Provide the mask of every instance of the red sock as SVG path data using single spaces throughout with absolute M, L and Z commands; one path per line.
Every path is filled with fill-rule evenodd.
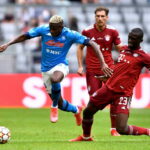
M 83 136 L 86 137 L 90 137 L 91 135 L 91 128 L 93 123 L 93 119 L 87 120 L 84 119 L 82 122 Z
M 128 133 L 126 134 L 131 135 L 150 135 L 149 131 L 150 133 L 149 129 L 135 126 L 131 125 L 129 126 L 128 127 Z

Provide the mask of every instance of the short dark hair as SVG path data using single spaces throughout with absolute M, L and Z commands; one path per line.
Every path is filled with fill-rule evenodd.
M 108 17 L 109 11 L 109 9 L 105 7 L 101 6 L 99 7 L 97 7 L 95 11 L 95 15 L 98 11 L 105 11 L 105 12 Z
M 143 39 L 144 34 L 142 29 L 140 28 L 134 28 L 130 31 L 133 33 L 138 34 L 139 38 L 142 39 Z

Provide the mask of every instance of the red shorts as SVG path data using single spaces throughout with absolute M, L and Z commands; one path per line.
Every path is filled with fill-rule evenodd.
M 131 97 L 126 96 L 124 93 L 117 93 L 108 89 L 106 85 L 102 85 L 104 86 L 98 90 L 91 96 L 90 95 L 90 99 L 91 103 L 92 103 L 100 110 L 104 109 L 107 105 L 113 103 L 114 107 L 115 105 L 116 113 L 120 113 L 129 114 L 129 109 L 131 101 Z
M 86 79 L 87 87 L 89 95 L 91 95 L 100 88 L 102 87 L 102 83 L 99 79 L 95 78 L 96 75 L 100 75 L 98 74 L 97 74 L 90 72 L 86 72 Z

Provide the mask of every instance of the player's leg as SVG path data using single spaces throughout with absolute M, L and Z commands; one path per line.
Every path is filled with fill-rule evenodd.
M 134 135 L 138 136 L 139 135 L 146 135 L 150 136 L 150 129 L 136 126 L 132 125 L 128 125 L 128 114 L 125 114 L 121 113 L 117 115 L 116 122 L 116 127 L 118 132 L 123 135 Z
M 52 105 L 52 107 L 58 107 L 58 102 L 61 96 L 61 86 L 60 82 L 63 80 L 64 76 L 63 72 L 59 71 L 55 71 L 51 74 L 50 78 L 51 84 L 52 89 L 51 87 L 51 95 L 50 95 L 53 102 Z
M 117 110 L 116 124 L 116 128 L 119 133 L 119 134 L 126 135 L 146 135 L 150 136 L 150 129 L 147 128 L 139 127 L 132 125 L 128 125 L 129 112 L 129 108 L 131 100 L 131 97 L 122 96 L 120 97 L 117 99 L 117 97 L 115 103 Z
M 86 81 L 88 93 L 90 96 L 96 91 L 100 88 L 102 87 L 102 81 L 101 81 L 95 77 L 97 75 L 95 73 L 91 72 L 86 72 Z
M 117 114 L 116 111 L 116 107 L 114 103 L 112 102 L 110 105 L 110 115 L 111 125 L 110 134 L 113 136 L 119 136 L 121 135 L 117 132 L 116 127 L 116 118 Z
M 50 121 L 54 123 L 55 122 L 57 122 L 58 118 L 58 109 L 56 101 L 55 103 L 53 103 L 52 94 L 52 84 L 50 78 L 52 73 L 49 71 L 47 72 L 42 72 L 42 76 L 46 90 L 49 96 L 52 101 L 52 104 L 50 110 Z
M 102 87 L 102 82 L 103 81 L 99 80 L 99 78 L 96 78 L 98 75 L 92 72 L 86 72 L 86 80 L 87 88 L 89 96 L 90 96 L 96 91 Z
M 51 70 L 51 72 L 53 72 L 50 79 L 52 84 L 52 91 L 51 93 L 53 101 L 53 107 L 55 103 L 55 106 L 58 106 L 58 108 L 64 111 L 71 112 L 75 114 L 76 120 L 77 125 L 81 125 L 82 121 L 81 114 L 82 108 L 78 106 L 76 106 L 70 103 L 66 100 L 61 97 L 61 90 L 60 83 L 68 73 L 69 71 L 68 66 L 63 64 L 60 64 L 58 65 Z
M 60 83 L 63 79 L 64 77 L 64 73 L 60 71 L 55 71 L 51 76 L 50 81 L 51 79 L 52 86 L 51 97 L 53 101 L 53 102 L 52 106 L 55 107 L 59 107 L 61 110 L 75 113 L 79 110 L 76 109 L 78 109 L 77 107 L 71 104 L 66 100 L 62 98 L 61 93 L 61 87 Z
M 94 114 L 98 111 L 98 108 L 89 101 L 89 102 L 86 108 L 84 109 L 83 114 L 82 127 L 83 131 L 83 135 L 80 136 L 74 139 L 68 140 L 72 142 L 81 141 L 93 141 L 93 138 L 91 136 L 91 130 L 93 122 L 93 118 Z
M 76 121 L 76 123 L 79 127 L 81 125 L 82 121 L 81 113 L 82 111 L 82 107 L 74 105 L 70 103 L 66 100 L 64 99 L 60 96 L 60 98 L 58 102 L 58 108 L 62 110 L 63 111 L 75 113 L 74 114 Z
M 104 86 L 97 91 L 91 96 L 90 95 L 90 99 L 88 104 L 83 113 L 83 119 L 82 123 L 83 135 L 69 141 L 92 141 L 93 139 L 91 137 L 91 129 L 93 122 L 93 117 L 95 113 L 99 110 L 101 110 L 105 108 L 105 106 L 106 106 L 111 103 L 111 102 L 114 92 L 110 91 L 106 86 L 105 84 Z
M 74 113 L 74 116 L 76 120 L 76 123 L 79 127 L 82 123 L 82 116 L 81 115 L 82 111 L 82 107 L 74 105 L 70 103 L 66 100 L 61 97 L 58 103 L 58 108 L 62 110 L 63 111 L 70 112 Z
M 101 88 L 103 83 L 101 82 L 107 82 L 105 81 L 109 78 L 102 76 L 100 76 L 96 74 L 89 72 L 86 73 L 86 78 L 87 84 L 89 95 L 91 95 L 100 88 Z M 116 109 L 114 104 L 113 106 L 113 102 L 110 106 L 110 115 L 111 125 L 110 134 L 113 136 L 120 136 L 120 135 L 116 130 L 116 111 L 115 113 Z
M 52 72 L 51 70 L 50 80 L 51 86 L 51 94 L 49 94 L 50 98 L 51 96 L 52 102 L 50 113 L 50 118 L 51 122 L 55 123 L 56 121 L 57 123 L 58 117 L 58 102 L 61 96 L 61 85 L 60 83 L 64 77 L 64 74 L 62 72 L 58 71 L 53 70 L 55 71 Z
M 53 122 L 57 122 L 58 118 L 58 107 L 65 111 L 70 111 L 74 113 L 80 114 L 81 113 L 78 107 L 71 104 L 67 101 L 62 99 L 61 96 L 61 87 L 60 83 L 67 74 L 68 74 L 69 70 L 67 65 L 63 64 L 59 64 L 50 70 L 46 72 L 42 72 L 42 75 L 45 87 L 46 87 L 47 92 L 50 97 L 52 101 L 52 103 L 50 111 L 50 121 Z M 62 102 L 58 103 L 60 99 L 60 101 Z M 63 104 L 61 105 L 59 107 L 59 104 Z M 81 118 L 80 120 L 80 125 L 81 123 Z
M 86 108 L 83 112 L 83 119 L 82 123 L 83 135 L 85 137 L 90 137 L 91 135 L 91 126 L 92 128 L 94 114 L 99 110 L 96 106 L 95 108 L 95 104 L 94 106 L 90 101 L 88 105 Z

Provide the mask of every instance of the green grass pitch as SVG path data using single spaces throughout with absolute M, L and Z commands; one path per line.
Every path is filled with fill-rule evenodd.
M 5 126 L 9 128 L 12 136 L 10 141 L 6 144 L 0 144 L 0 150 L 150 150 L 150 137 L 146 136 L 126 136 L 114 137 L 110 136 L 110 131 L 109 133 L 110 128 L 109 109 L 105 109 L 103 112 L 99 112 L 95 115 L 95 119 L 92 130 L 92 134 L 95 140 L 94 142 L 68 142 L 68 140 L 76 137 L 82 133 L 81 127 L 75 125 L 75 120 L 72 113 L 68 113 L 59 111 L 59 121 L 56 123 L 50 123 L 49 118 L 49 109 L 0 109 L 0 126 Z M 129 121 L 129 124 L 146 127 L 150 127 L 150 109 L 132 109 Z

